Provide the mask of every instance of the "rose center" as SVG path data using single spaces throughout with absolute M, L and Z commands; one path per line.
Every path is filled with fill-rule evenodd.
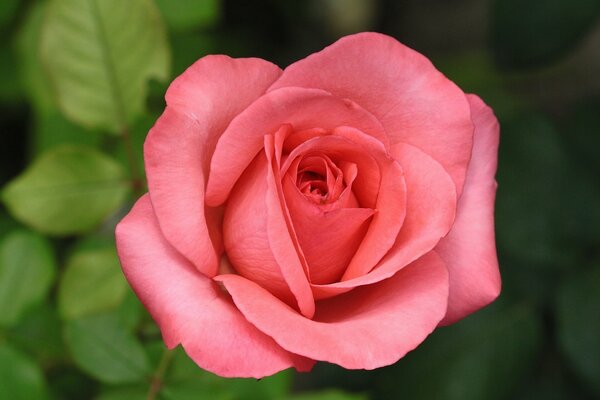
M 299 190 L 309 199 L 319 204 L 322 204 L 334 202 L 340 195 L 346 186 L 344 181 L 342 172 L 328 156 L 320 154 L 318 155 L 312 155 L 304 157 L 299 163 L 296 178 L 296 184 Z

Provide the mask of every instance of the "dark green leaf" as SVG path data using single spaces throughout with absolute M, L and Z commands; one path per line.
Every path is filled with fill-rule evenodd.
M 65 358 L 65 350 L 62 337 L 62 330 L 61 323 L 58 317 L 57 311 L 48 301 L 28 311 L 22 318 L 20 323 L 9 331 L 8 336 L 11 342 L 28 352 L 35 355 L 37 360 L 45 367 L 61 361 Z
M 143 110 L 147 91 L 147 81 L 152 78 L 164 80 L 168 78 L 169 54 L 165 32 L 160 15 L 151 0 L 133 0 L 125 2 L 118 0 L 51 0 L 42 32 L 41 55 L 54 87 L 59 106 L 68 117 L 81 124 L 106 128 L 115 133 L 123 131 Z
M 200 1 L 188 0 L 155 0 L 162 13 L 169 28 L 175 31 L 180 31 L 209 27 L 215 24 L 219 19 L 221 7 L 221 0 L 204 0 Z
M 99 312 L 112 310 L 122 303 L 126 295 L 127 285 L 114 246 L 108 246 L 102 249 L 83 251 L 73 254 L 68 261 L 59 286 L 58 301 L 59 308 L 62 318 L 71 319 Z
M 576 255 L 573 245 L 568 241 L 564 226 L 566 218 L 564 205 L 569 203 L 570 195 L 564 186 L 570 184 L 571 175 L 567 173 L 569 162 L 558 132 L 553 124 L 547 118 L 537 115 L 526 115 L 503 124 L 498 175 L 498 188 L 496 209 L 497 235 L 499 248 L 511 256 L 533 267 L 542 266 L 546 269 L 553 268 L 558 269 L 570 267 Z
M 149 360 L 140 343 L 122 322 L 116 313 L 90 316 L 70 321 L 66 324 L 65 335 L 66 342 L 76 363 L 81 369 L 103 382 L 112 384 L 140 382 L 146 379 L 150 374 L 151 370 Z
M 24 231 L 17 231 L 6 236 L 0 244 L 0 325 L 8 326 L 16 324 L 28 308 L 43 300 L 46 296 L 53 282 L 55 274 L 55 265 L 52 250 L 45 238 L 33 233 Z
M 16 102 L 22 98 L 22 87 L 19 80 L 14 78 L 17 76 L 17 64 L 16 59 L 11 48 L 3 43 L 0 43 L 0 103 Z
M 38 113 L 46 113 L 51 111 L 55 108 L 51 94 L 49 83 L 45 76 L 39 57 L 39 46 L 42 22 L 47 4 L 47 2 L 37 2 L 31 3 L 24 22 L 18 29 L 16 39 L 16 47 L 19 70 L 19 75 L 30 100 Z
M 20 2 L 20 0 L 3 0 L 2 5 L 0 8 L 0 28 L 4 27 L 7 24 L 13 19 Z
M 38 155 L 49 149 L 62 145 L 67 144 L 83 145 L 93 147 L 98 147 L 101 141 L 101 133 L 94 131 L 89 131 L 71 122 L 56 110 L 50 110 L 43 113 L 39 113 L 35 116 L 34 123 L 34 129 L 32 141 L 32 154 Z
M 292 396 L 282 397 L 282 399 L 291 400 L 366 400 L 368 397 L 362 394 L 349 393 L 336 390 L 328 390 L 324 391 L 311 393 L 304 393 Z
M 124 178 L 124 172 L 120 165 L 108 157 L 92 149 L 81 146 L 61 146 L 48 151 L 35 160 L 24 173 L 9 183 L 3 190 L 3 199 L 12 215 L 21 221 L 44 233 L 62 235 L 84 232 L 94 228 L 119 207 L 125 199 L 128 192 L 128 185 Z
M 0 399 L 5 400 L 42 400 L 48 398 L 47 388 L 43 373 L 35 363 L 22 354 L 6 344 L 0 344 Z
M 94 400 L 146 400 L 149 388 L 149 384 L 144 386 L 129 386 L 125 387 L 111 388 L 104 390 L 100 396 Z
M 591 270 L 583 272 L 564 283 L 559 292 L 557 313 L 559 327 L 558 331 L 560 344 L 570 364 L 577 373 L 599 397 L 600 394 L 600 340 L 600 266 Z
M 540 349 L 541 333 L 540 322 L 531 309 L 525 306 L 514 306 L 508 309 L 501 309 L 496 305 L 450 327 L 438 330 L 423 344 L 391 368 L 383 370 L 381 376 L 384 380 L 377 390 L 381 398 L 388 398 L 462 400 L 485 400 L 507 399 L 515 389 L 527 376 L 531 371 Z
M 515 67 L 540 66 L 559 57 L 575 46 L 577 42 L 593 25 L 600 13 L 600 2 L 596 0 L 495 0 L 492 12 L 492 45 L 499 63 L 504 66 Z

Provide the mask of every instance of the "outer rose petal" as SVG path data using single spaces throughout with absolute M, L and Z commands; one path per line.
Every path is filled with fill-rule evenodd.
M 435 68 L 427 58 L 388 36 L 376 33 L 362 33 L 345 37 L 325 49 L 289 66 L 268 91 L 293 86 L 324 89 L 336 96 L 350 99 L 373 114 L 380 120 L 392 143 L 405 142 L 418 147 L 442 164 L 456 184 L 457 192 L 461 192 L 471 152 L 473 128 L 470 118 L 469 106 L 462 91 Z
M 263 377 L 293 366 L 302 371 L 309 370 L 315 362 L 286 351 L 248 322 L 232 303 L 230 298 L 211 280 L 201 274 L 167 243 L 161 233 L 149 197 L 146 195 L 139 200 L 131 211 L 119 224 L 116 231 L 117 247 L 125 275 L 138 296 L 160 327 L 166 344 L 170 349 L 181 343 L 190 357 L 201 367 L 219 375 L 227 377 Z
M 350 369 L 372 369 L 391 364 L 421 343 L 436 326 L 445 313 L 448 291 L 448 275 L 442 260 L 432 252 L 387 280 L 374 285 L 358 288 L 347 294 L 320 302 L 314 320 L 306 319 L 256 284 L 238 275 L 222 275 L 215 278 L 223 283 L 246 318 L 261 330 L 275 339 L 282 347 L 314 359 L 335 363 Z
M 436 250 L 448 265 L 450 281 L 449 301 L 447 314 L 441 324 L 450 324 L 460 319 L 491 302 L 499 295 L 501 286 L 495 243 L 494 224 L 494 203 L 497 184 L 494 177 L 496 172 L 499 137 L 499 125 L 491 109 L 477 96 L 469 95 L 468 99 L 471 107 L 475 131 L 473 153 L 467 174 L 463 194 L 459 200 L 456 219 L 451 232 L 437 245 Z
M 166 94 L 167 108 L 147 137 L 144 152 L 149 189 L 155 211 L 161 228 L 167 240 L 202 272 L 208 276 L 214 276 L 218 268 L 218 255 L 208 235 L 220 229 L 209 224 L 213 219 L 205 216 L 214 212 L 204 206 L 204 189 L 211 158 L 216 142 L 231 120 L 265 91 L 281 72 L 277 66 L 259 59 L 234 59 L 224 56 L 207 56 L 197 61 L 172 83 Z

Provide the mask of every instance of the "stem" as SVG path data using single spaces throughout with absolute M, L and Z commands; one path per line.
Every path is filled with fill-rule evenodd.
M 155 400 L 157 396 L 162 388 L 164 376 L 171 362 L 175 352 L 165 348 L 163 351 L 162 355 L 156 370 L 152 376 L 149 390 L 146 399 L 149 400 Z
M 128 127 L 124 126 L 121 131 L 121 137 L 123 138 L 123 142 L 125 150 L 126 158 L 127 158 L 130 170 L 132 183 L 132 187 L 134 194 L 138 197 L 142 195 L 145 190 L 143 181 L 142 181 L 136 158 L 132 140 L 130 132 Z

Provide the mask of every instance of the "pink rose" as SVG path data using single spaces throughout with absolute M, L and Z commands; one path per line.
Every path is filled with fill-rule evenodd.
M 499 127 L 492 111 L 475 95 L 466 95 L 435 68 L 425 57 L 383 34 L 363 33 L 347 37 L 283 70 L 262 59 L 232 59 L 225 56 L 207 56 L 198 61 L 172 83 L 166 94 L 167 107 L 149 134 L 144 147 L 149 190 L 117 227 L 117 244 L 125 275 L 161 329 L 167 347 L 181 344 L 198 366 L 223 376 L 263 377 L 289 367 L 309 371 L 317 359 L 352 369 L 372 369 L 394 363 L 422 342 L 437 326 L 453 323 L 496 299 L 501 288 L 494 238 L 493 213 Z

